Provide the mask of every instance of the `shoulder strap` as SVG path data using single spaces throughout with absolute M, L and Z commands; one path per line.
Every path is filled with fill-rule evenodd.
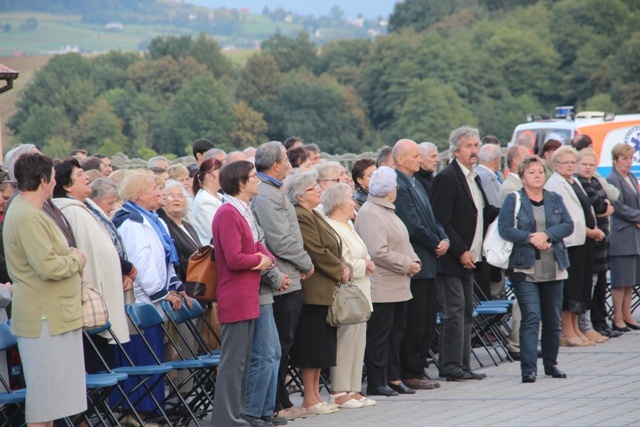
M 520 195 L 519 191 L 514 191 L 513 193 L 515 197 L 515 201 L 514 216 L 514 228 L 517 228 L 517 215 L 520 209 L 521 204 Z

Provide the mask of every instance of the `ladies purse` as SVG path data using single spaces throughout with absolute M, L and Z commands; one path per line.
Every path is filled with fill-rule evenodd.
M 485 260 L 491 265 L 503 269 L 508 269 L 509 260 L 513 247 L 513 243 L 502 238 L 499 233 L 498 226 L 498 217 L 489 225 L 483 244 L 483 253 Z M 520 193 L 516 191 L 517 192 L 513 192 L 516 198 L 514 210 L 514 228 L 517 228 L 517 215 L 520 209 Z
M 83 313 L 83 325 L 85 330 L 97 328 L 106 325 L 109 319 L 107 307 L 101 294 L 97 291 L 89 287 L 86 282 L 83 281 L 81 285 L 81 297 Z
M 368 320 L 371 314 L 371 310 L 369 302 L 363 291 L 351 282 L 346 284 L 338 283 L 335 288 L 333 302 L 329 307 L 326 320 L 329 325 L 334 327 L 338 326 L 355 324 L 364 322 Z
M 187 294 L 200 300 L 207 301 L 216 301 L 216 294 L 218 278 L 217 267 L 215 260 L 215 254 L 213 245 L 207 245 L 200 248 L 190 256 L 188 263 L 186 278 L 185 282 Z

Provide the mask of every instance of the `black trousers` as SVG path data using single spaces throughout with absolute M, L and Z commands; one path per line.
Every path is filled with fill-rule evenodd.
M 274 318 L 279 337 L 282 354 L 279 367 L 276 400 L 276 411 L 294 406 L 290 400 L 286 385 L 286 377 L 288 373 L 289 357 L 289 352 L 292 347 L 298 324 L 302 307 L 301 291 L 296 291 L 286 294 L 274 296 L 273 310 Z
M 400 347 L 405 331 L 407 319 L 407 302 L 390 302 L 388 303 L 373 303 L 373 311 L 367 323 L 364 362 L 367 372 L 367 385 L 368 389 L 385 386 L 391 381 L 400 380 Z
M 598 273 L 596 285 L 594 287 L 590 313 L 592 325 L 596 328 L 608 327 L 607 320 L 606 296 L 607 288 L 606 270 Z
M 402 379 L 425 378 L 424 370 L 429 350 L 433 344 L 436 336 L 436 322 L 438 306 L 437 291 L 434 279 L 418 279 L 411 281 L 411 290 L 413 298 L 407 302 L 407 328 L 402 342 L 400 355 L 401 361 L 401 371 Z

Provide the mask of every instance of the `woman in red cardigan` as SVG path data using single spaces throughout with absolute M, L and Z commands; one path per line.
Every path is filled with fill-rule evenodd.
M 222 350 L 213 409 L 214 426 L 245 426 L 252 425 L 246 418 L 246 397 L 247 369 L 250 362 L 255 318 L 259 317 L 259 301 L 260 271 L 275 267 L 275 259 L 260 242 L 258 236 L 259 229 L 253 216 L 250 205 L 251 198 L 258 194 L 259 182 L 253 164 L 247 161 L 238 161 L 226 165 L 220 173 L 219 179 L 222 189 L 225 193 L 225 202 L 217 211 L 213 219 L 212 228 L 218 272 L 218 286 L 217 291 L 219 320 L 222 326 Z

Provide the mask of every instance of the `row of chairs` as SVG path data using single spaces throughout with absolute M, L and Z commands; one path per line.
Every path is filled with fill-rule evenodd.
M 205 315 L 204 309 L 196 299 L 190 308 L 184 302 L 180 310 L 173 310 L 169 303 L 163 301 L 162 306 L 174 330 L 175 336 L 166 326 L 161 316 L 151 304 L 132 304 L 126 306 L 126 313 L 154 363 L 142 366 L 135 364 L 126 349 L 111 330 L 110 324 L 84 333 L 94 353 L 104 367 L 104 372 L 86 375 L 88 410 L 79 417 L 60 420 L 58 424 L 69 426 L 79 425 L 84 420 L 88 425 L 119 426 L 125 417 L 133 417 L 138 424 L 144 425 L 143 419 L 133 408 L 146 397 L 151 398 L 155 405 L 158 418 L 153 420 L 169 426 L 191 425 L 200 426 L 200 421 L 210 412 L 215 390 L 215 372 L 220 360 L 220 351 L 212 350 L 201 333 L 200 326 L 204 325 L 219 341 L 219 337 Z M 0 381 L 6 391 L 0 394 L 0 425 L 15 426 L 24 425 L 24 408 L 26 389 L 11 390 L 6 380 L 0 376 Z M 105 331 L 106 330 L 126 361 L 125 365 L 111 369 L 90 337 Z M 143 333 L 153 327 L 160 327 L 166 340 L 169 344 L 176 360 L 162 362 Z M 11 333 L 9 323 L 0 323 L 0 350 L 6 350 L 15 346 L 18 340 Z M 153 395 L 152 390 L 161 383 L 169 387 L 164 398 L 159 400 Z M 132 392 L 125 394 L 122 382 L 134 377 L 138 384 Z M 177 384 L 172 375 L 177 372 L 184 372 Z

